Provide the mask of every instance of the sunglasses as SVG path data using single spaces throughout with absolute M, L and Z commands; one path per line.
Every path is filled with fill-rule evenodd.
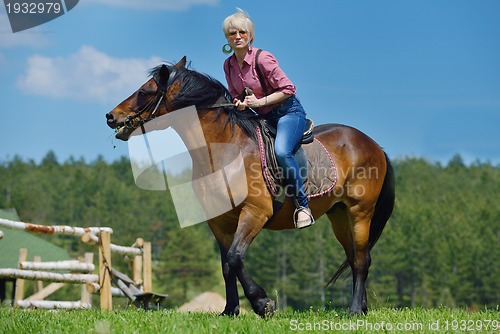
M 234 31 L 229 31 L 228 36 L 228 37 L 232 39 L 236 39 L 236 38 L 239 33 L 240 38 L 246 38 L 249 32 L 241 30 L 240 31 L 236 31 L 232 30 Z

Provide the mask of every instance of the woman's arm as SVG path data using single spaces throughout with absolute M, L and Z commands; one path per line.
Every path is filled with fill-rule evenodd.
M 270 53 L 263 50 L 260 55 L 258 60 L 259 64 L 258 65 L 271 89 L 274 92 L 260 98 L 253 95 L 251 96 L 247 96 L 243 102 L 249 107 L 256 108 L 274 105 L 283 101 L 296 93 L 296 88 L 280 67 L 276 58 Z
M 253 108 L 258 108 L 279 103 L 285 100 L 293 94 L 288 94 L 278 91 L 273 93 L 272 93 L 259 99 L 254 95 L 250 95 L 245 97 L 244 101 L 241 102 L 246 106 Z

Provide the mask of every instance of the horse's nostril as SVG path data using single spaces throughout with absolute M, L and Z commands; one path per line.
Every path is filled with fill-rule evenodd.
M 114 117 L 112 113 L 111 112 L 106 114 L 106 118 L 108 121 L 113 120 L 114 120 Z

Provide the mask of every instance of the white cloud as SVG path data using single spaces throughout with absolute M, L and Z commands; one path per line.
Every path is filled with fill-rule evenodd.
M 0 11 L 0 48 L 7 49 L 7 48 L 24 47 L 28 47 L 39 48 L 45 46 L 49 44 L 49 40 L 46 34 L 42 32 L 39 28 L 34 28 L 21 32 L 13 33 L 6 14 Z
M 57 57 L 53 58 L 36 55 L 32 56 L 28 59 L 27 72 L 17 79 L 17 86 L 26 93 L 55 98 L 68 98 L 87 101 L 110 102 L 118 102 L 124 99 L 141 86 L 147 79 L 147 74 L 150 68 L 160 63 L 160 59 L 156 57 L 148 59 L 122 58 L 114 58 L 89 46 L 82 46 L 79 51 L 67 57 Z
M 85 0 L 84 3 L 89 4 L 100 4 L 109 6 L 113 7 L 126 8 L 138 9 L 143 10 L 183 10 L 195 5 L 215 5 L 219 3 L 219 0 L 143 0 L 145 1 L 137 0 Z

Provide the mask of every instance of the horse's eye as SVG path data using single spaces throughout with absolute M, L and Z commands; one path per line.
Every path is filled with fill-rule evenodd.
M 146 96 L 148 94 L 143 90 L 139 90 L 138 93 L 139 96 L 142 97 Z

